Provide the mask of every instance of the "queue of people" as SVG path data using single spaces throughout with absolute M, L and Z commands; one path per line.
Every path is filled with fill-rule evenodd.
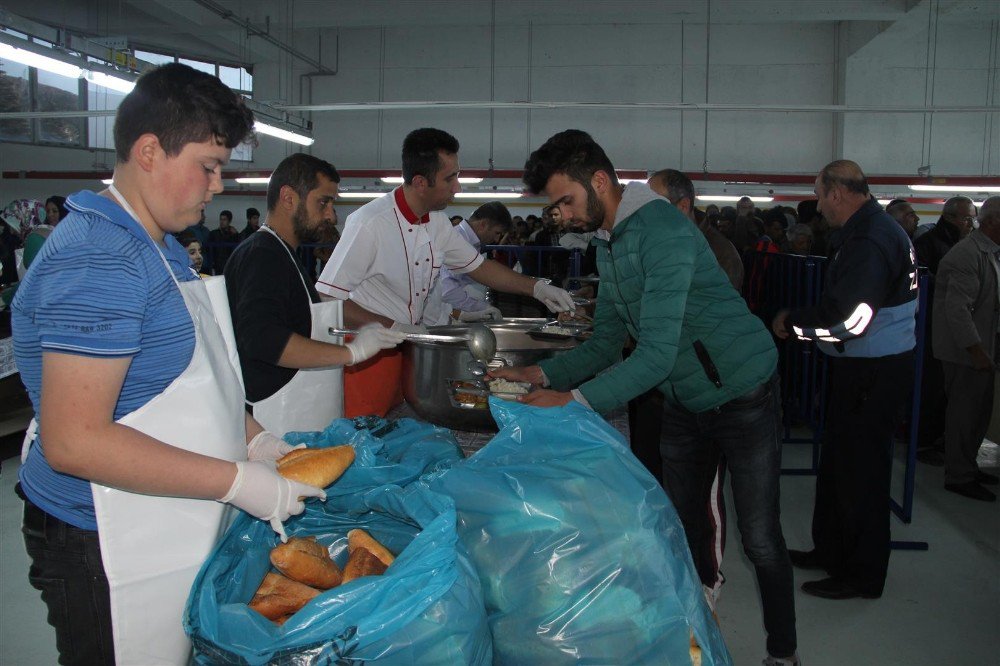
M 248 208 L 242 233 L 223 210 L 218 231 L 204 228 L 205 207 L 222 189 L 221 173 L 234 147 L 252 138 L 253 113 L 216 77 L 173 63 L 145 73 L 116 112 L 114 177 L 107 191 L 77 193 L 52 208 L 61 219 L 12 302 L 15 356 L 36 413 L 24 447 L 17 491 L 24 501 L 24 540 L 32 563 L 29 577 L 49 608 L 62 662 L 85 664 L 180 661 L 189 648 L 179 620 L 189 587 L 233 506 L 267 522 L 283 537 L 282 523 L 324 491 L 279 476 L 273 462 L 293 448 L 280 438 L 289 431 L 322 429 L 338 416 L 384 415 L 401 401 L 401 341 L 447 321 L 485 321 L 502 315 L 489 301 L 469 296 L 469 283 L 538 300 L 553 313 L 575 311 L 572 295 L 545 277 L 519 272 L 481 254 L 483 244 L 540 242 L 591 251 L 600 280 L 592 337 L 575 349 L 530 367 L 494 369 L 493 376 L 534 384 L 522 402 L 547 409 L 575 401 L 602 414 L 645 395 L 656 395 L 656 427 L 642 434 L 656 462 L 649 464 L 678 510 L 706 597 L 712 605 L 722 582 L 718 498 L 728 473 L 744 552 L 754 567 L 766 635 L 766 666 L 798 665 L 792 566 L 822 570 L 827 577 L 803 584 L 803 592 L 826 599 L 879 598 L 888 566 L 888 442 L 911 384 L 918 261 L 906 226 L 917 222 L 899 203 L 888 213 L 873 200 L 861 166 L 843 159 L 830 163 L 816 177 L 814 203 L 759 213 L 748 198 L 732 209 L 698 211 L 692 182 L 677 170 L 661 169 L 646 183 L 619 184 L 611 159 L 589 134 L 575 129 L 557 133 L 529 156 L 523 183 L 550 201 L 539 221 L 514 219 L 501 203 L 485 204 L 465 220 L 444 215 L 459 189 L 459 140 L 441 129 L 421 128 L 408 133 L 401 146 L 403 185 L 352 212 L 315 281 L 296 249 L 337 237 L 334 208 L 341 178 L 333 163 L 298 152 L 279 162 L 268 183 L 265 215 Z M 934 355 L 941 360 L 949 406 L 945 418 L 946 488 L 972 498 L 995 479 L 974 463 L 986 424 L 971 411 L 991 402 L 996 356 L 1000 196 L 984 204 L 977 232 L 934 231 L 928 242 L 956 240 L 935 267 Z M 775 338 L 813 339 L 832 367 L 829 418 L 817 482 L 811 549 L 788 550 L 780 524 L 781 403 Z M 818 306 L 779 312 L 767 323 L 752 313 L 744 296 L 744 258 L 752 251 L 829 254 L 828 279 Z M 946 209 L 939 225 L 977 217 L 962 202 Z M 330 333 L 331 327 L 358 330 L 349 341 Z M 51 592 L 51 580 L 63 581 L 64 595 Z

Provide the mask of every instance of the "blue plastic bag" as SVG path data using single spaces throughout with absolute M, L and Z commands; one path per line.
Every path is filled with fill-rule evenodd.
M 494 664 L 690 664 L 690 635 L 693 630 L 705 665 L 730 664 L 731 659 L 705 601 L 679 518 L 662 488 L 630 452 L 622 437 L 597 414 L 575 402 L 561 408 L 542 409 L 491 398 L 489 404 L 501 429 L 496 438 L 470 458 L 423 478 L 420 482 L 453 498 L 458 511 L 459 533 L 479 573 L 493 635 Z
M 437 429 L 416 422 L 400 423 L 380 440 L 367 428 L 356 429 L 351 421 L 341 420 L 311 439 L 300 432 L 295 437 L 329 445 L 349 443 L 356 448 L 356 461 L 339 480 L 327 489 L 327 502 L 308 501 L 304 513 L 284 523 L 289 536 L 316 536 L 342 568 L 347 563 L 347 531 L 360 526 L 398 556 L 385 575 L 357 579 L 321 594 L 279 627 L 246 606 L 266 573 L 271 570 L 268 553 L 279 541 L 268 524 L 241 513 L 200 571 L 194 583 L 184 617 L 185 629 L 194 644 L 196 660 L 203 664 L 440 664 L 489 664 L 492 649 L 478 577 L 455 532 L 456 516 L 452 500 L 415 483 L 405 489 L 384 479 L 408 479 L 460 457 L 456 444 Z

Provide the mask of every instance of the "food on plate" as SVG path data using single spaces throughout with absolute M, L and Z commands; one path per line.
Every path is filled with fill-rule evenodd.
M 258 588 L 248 606 L 270 620 L 277 621 L 285 619 L 299 610 L 320 593 L 318 590 L 275 573 L 268 573 Z
M 493 378 L 488 381 L 490 393 L 513 394 L 519 395 L 528 393 L 530 384 L 523 382 L 512 381 L 501 378 Z
M 270 561 L 281 573 L 292 580 L 323 590 L 333 588 L 341 583 L 342 573 L 324 546 L 318 543 L 314 537 L 291 537 L 287 543 L 280 543 L 270 552 Z
M 388 567 L 393 563 L 395 556 L 384 546 L 363 529 L 358 528 L 348 532 L 348 547 L 349 553 L 353 553 L 357 549 L 362 548 L 366 549 L 373 554 Z
M 577 335 L 580 331 L 580 327 L 572 327 L 556 325 L 541 326 L 538 330 L 543 333 L 555 335 L 563 335 L 571 337 Z
M 284 477 L 323 489 L 336 481 L 353 462 L 355 458 L 355 452 L 352 446 L 345 445 L 325 448 L 297 449 L 292 451 L 277 461 L 277 471 Z
M 374 554 L 366 548 L 361 547 L 351 552 L 343 573 L 343 583 L 346 584 L 352 580 L 366 576 L 376 575 L 380 575 L 386 571 L 387 565 L 383 562 Z

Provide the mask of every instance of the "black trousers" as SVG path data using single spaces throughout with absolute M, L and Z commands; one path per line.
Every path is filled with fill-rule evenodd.
M 890 525 L 889 506 L 892 437 L 898 424 L 901 408 L 913 385 L 913 352 L 901 354 L 876 358 L 831 358 L 829 365 L 828 398 L 824 439 L 816 484 L 816 501 L 813 514 L 812 535 L 819 557 L 831 576 L 845 580 L 864 592 L 881 595 L 884 586 L 889 559 Z
M 97 532 L 78 528 L 46 513 L 26 499 L 17 484 L 15 491 L 24 500 L 23 535 L 26 549 L 30 559 L 29 582 L 39 591 L 48 610 L 48 621 L 55 629 L 60 664 L 86 666 L 115 665 L 109 589 L 103 566 Z

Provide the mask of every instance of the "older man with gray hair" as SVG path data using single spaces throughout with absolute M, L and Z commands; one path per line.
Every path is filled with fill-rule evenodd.
M 942 258 L 938 269 L 932 321 L 934 356 L 942 362 L 947 403 L 945 414 L 945 489 L 972 499 L 991 502 L 996 501 L 996 495 L 982 485 L 996 485 L 999 477 L 979 470 L 976 459 L 990 421 L 998 357 L 998 319 L 1000 315 L 1000 288 L 1000 196 L 993 196 L 983 204 L 980 216 L 980 227 L 961 240 Z

